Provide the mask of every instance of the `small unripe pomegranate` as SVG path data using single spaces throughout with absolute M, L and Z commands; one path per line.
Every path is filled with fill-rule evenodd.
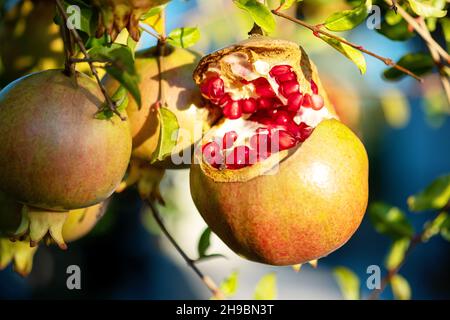
M 302 48 L 292 42 L 255 36 L 248 40 L 218 51 L 203 58 L 194 72 L 194 79 L 200 87 L 205 98 L 222 108 L 224 120 L 208 132 L 197 148 L 190 176 L 191 192 L 195 205 L 211 229 L 235 252 L 254 261 L 275 265 L 294 265 L 324 257 L 344 244 L 358 228 L 366 209 L 368 198 L 368 161 L 365 149 L 355 134 L 338 120 L 318 77 L 315 67 Z M 256 106 L 243 108 L 251 100 L 256 102 Z
M 208 130 L 210 126 L 217 118 L 217 109 L 211 107 L 203 100 L 199 89 L 192 80 L 192 73 L 201 57 L 198 53 L 184 49 L 171 47 L 167 45 L 164 51 L 164 55 L 160 56 L 160 51 L 155 47 L 136 53 L 136 60 L 135 64 L 140 77 L 140 88 L 142 104 L 140 108 L 130 95 L 127 110 L 133 141 L 133 149 L 132 154 L 133 158 L 149 161 L 157 148 L 160 136 L 160 120 L 158 116 L 158 103 L 163 96 L 169 110 L 176 115 L 179 127 L 177 143 L 171 154 L 177 154 L 186 150 L 191 151 L 192 144 L 202 137 L 202 132 Z M 120 84 L 108 76 L 103 80 L 109 92 L 114 93 Z M 158 163 L 156 165 L 169 168 L 174 166 L 169 155 L 165 160 Z
M 1 190 L 10 197 L 25 205 L 22 211 L 22 221 L 17 231 L 17 236 L 28 235 L 33 246 L 49 232 L 57 243 L 64 248 L 61 233 L 67 211 L 91 206 L 101 202 L 108 198 L 119 184 L 127 168 L 131 152 L 131 139 L 128 122 L 115 117 L 109 120 L 97 120 L 94 114 L 101 108 L 104 98 L 95 82 L 85 75 L 78 73 L 71 77 L 66 76 L 61 70 L 50 70 L 27 76 L 13 82 L 0 92 L 0 172 Z

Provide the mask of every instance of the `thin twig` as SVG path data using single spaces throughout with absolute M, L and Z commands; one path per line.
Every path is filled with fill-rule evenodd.
M 71 35 L 67 28 L 65 26 L 64 20 L 62 20 L 60 24 L 61 35 L 64 43 L 65 61 L 65 72 L 68 76 L 72 76 L 75 72 L 75 68 L 72 62 L 71 63 L 71 59 L 74 53 L 72 40 Z M 58 6 L 58 12 L 61 17 L 62 17 L 62 13 Z
M 438 69 L 440 79 L 450 107 L 450 83 L 448 75 L 445 73 L 444 66 L 441 62 L 441 57 L 438 52 L 436 48 L 432 46 L 428 43 L 426 43 L 435 64 Z M 425 22 L 423 18 L 420 18 L 420 23 L 422 27 L 425 31 L 427 33 L 431 36 L 431 35 L 426 27 Z
M 421 82 L 423 81 L 421 77 L 418 76 L 409 70 L 395 63 L 392 59 L 383 57 L 366 49 L 361 46 L 348 41 L 340 37 L 325 31 L 320 28 L 320 26 L 315 26 L 298 19 L 272 9 L 272 13 L 276 15 L 291 21 L 309 29 L 316 35 L 321 34 L 330 38 L 332 38 L 340 42 L 360 51 L 377 59 L 383 62 L 388 66 L 390 66 L 412 77 Z
M 149 206 L 152 212 L 153 216 L 160 228 L 163 233 L 168 239 L 173 246 L 174 246 L 176 250 L 182 257 L 186 262 L 189 267 L 193 270 L 202 281 L 205 285 L 212 293 L 215 298 L 221 300 L 225 298 L 224 295 L 215 283 L 210 277 L 206 275 L 195 265 L 195 261 L 188 257 L 188 256 L 179 245 L 167 229 L 156 207 L 152 201 L 146 200 L 146 202 Z
M 140 22 L 139 25 L 140 28 L 145 32 L 152 36 L 158 40 L 161 40 L 162 37 L 156 33 L 147 28 L 147 27 L 151 27 L 150 26 L 144 23 Z
M 398 274 L 398 273 L 405 263 L 406 262 L 406 258 L 410 255 L 411 251 L 419 244 L 422 243 L 423 232 L 421 233 L 416 235 L 412 238 L 408 247 L 401 262 L 394 268 L 388 271 L 387 275 L 381 280 L 380 289 L 374 290 L 370 296 L 369 296 L 368 300 L 378 300 L 381 294 L 386 288 L 389 284 L 391 280 L 394 276 Z
M 109 109 L 118 116 L 122 121 L 127 119 L 118 111 L 114 102 L 109 95 L 105 87 L 102 83 L 99 75 L 96 68 L 93 63 L 88 61 L 91 70 L 98 84 L 100 89 L 106 100 Z M 67 22 L 69 18 L 65 11 L 63 6 L 60 0 L 55 0 L 58 8 L 63 18 L 65 27 L 69 30 L 79 47 L 86 59 L 91 60 L 90 56 L 86 49 L 80 36 L 75 28 L 67 28 Z
M 426 28 L 422 28 L 418 22 L 404 9 L 400 6 L 397 6 L 398 13 L 405 19 L 408 23 L 422 38 L 428 45 L 435 49 L 444 60 L 448 64 L 450 64 L 450 55 L 434 40 L 430 34 L 425 31 Z M 393 0 L 384 0 L 389 5 L 393 5 Z
M 113 61 L 108 59 L 103 59 L 83 58 L 70 58 L 70 61 L 73 63 L 110 63 Z

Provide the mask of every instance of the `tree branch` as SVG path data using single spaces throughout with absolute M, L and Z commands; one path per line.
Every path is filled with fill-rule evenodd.
M 158 41 L 161 40 L 161 36 L 146 27 L 150 27 L 149 25 L 141 22 L 140 21 L 139 26 L 144 32 L 145 32 L 157 39 Z
M 405 263 L 407 258 L 410 254 L 413 249 L 419 244 L 422 243 L 423 232 L 421 233 L 416 235 L 412 238 L 408 247 L 401 262 L 399 263 L 397 267 L 393 269 L 388 271 L 387 275 L 381 280 L 380 289 L 374 290 L 370 296 L 369 295 L 368 300 L 378 300 L 382 292 L 386 289 L 390 282 L 393 277 L 398 274 L 398 273 Z
M 208 276 L 202 273 L 199 268 L 195 265 L 195 261 L 188 257 L 187 255 L 179 245 L 167 229 L 156 207 L 151 200 L 145 200 L 152 212 L 153 216 L 160 228 L 163 233 L 168 239 L 175 248 L 176 250 L 182 257 L 186 262 L 189 267 L 193 270 L 202 281 L 208 289 L 212 292 L 213 296 L 217 299 L 223 300 L 225 297 L 224 295 L 212 279 Z
M 448 75 L 445 73 L 444 66 L 441 62 L 441 57 L 437 49 L 428 43 L 426 43 L 427 46 L 433 59 L 435 64 L 438 69 L 439 75 L 443 89 L 445 93 L 450 107 L 450 83 Z M 424 18 L 420 18 L 420 23 L 424 31 L 431 37 L 431 35 L 428 30 L 425 24 Z M 449 109 L 446 110 L 450 113 Z
M 422 38 L 428 45 L 435 49 L 444 60 L 448 64 L 450 64 L 450 56 L 432 37 L 429 33 L 425 31 L 425 29 L 421 27 L 419 23 L 406 11 L 401 6 L 397 6 L 398 13 L 405 19 Z M 389 5 L 393 5 L 393 0 L 384 0 Z
M 93 74 L 106 101 L 109 109 L 118 116 L 122 121 L 127 119 L 118 111 L 114 102 L 109 95 L 105 87 L 102 83 L 97 71 L 97 70 L 92 61 L 87 61 Z M 86 49 L 80 36 L 75 28 L 68 28 L 67 25 L 68 17 L 60 0 L 55 0 L 58 10 L 59 10 L 64 22 L 63 25 L 72 35 L 86 59 L 89 60 L 91 59 Z
M 275 10 L 272 10 L 272 13 L 280 17 L 284 18 L 302 26 L 309 29 L 316 35 L 321 34 L 334 39 L 353 48 L 358 50 L 379 60 L 383 62 L 388 66 L 390 66 L 412 77 L 421 82 L 424 80 L 409 70 L 395 63 L 392 59 L 383 57 L 366 49 L 361 46 L 348 41 L 340 37 L 330 33 L 323 30 L 318 26 L 315 26 Z

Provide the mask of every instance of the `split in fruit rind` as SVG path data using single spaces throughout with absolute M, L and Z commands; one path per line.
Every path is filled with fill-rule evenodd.
M 304 50 L 297 44 L 288 40 L 275 39 L 258 35 L 252 35 L 249 39 L 217 51 L 210 54 L 202 58 L 194 72 L 193 78 L 198 85 L 203 81 L 204 76 L 211 68 L 220 70 L 220 75 L 224 77 L 233 79 L 235 76 L 231 70 L 229 64 L 222 59 L 231 54 L 236 55 L 245 55 L 251 64 L 257 61 L 263 61 L 270 65 L 269 70 L 276 65 L 290 65 L 297 75 L 301 92 L 312 94 L 311 83 L 311 79 L 317 84 L 319 91 L 325 102 L 325 106 L 332 115 L 336 116 L 336 113 L 324 89 L 318 76 L 317 69 Z
M 24 241 L 19 241 L 13 242 L 8 239 L 4 238 L 0 238 L 0 270 L 5 269 L 10 263 L 14 263 L 13 264 L 14 271 L 24 277 L 28 275 L 31 272 L 33 264 L 33 259 L 34 255 L 37 250 L 37 247 L 31 247 L 28 242 Z

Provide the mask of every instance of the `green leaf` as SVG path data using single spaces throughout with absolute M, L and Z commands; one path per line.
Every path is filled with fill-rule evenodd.
M 94 36 L 96 31 L 97 23 L 93 8 L 84 2 L 79 0 L 66 0 L 63 4 L 65 10 L 69 18 L 68 21 L 70 23 L 75 23 L 74 27 L 79 30 L 85 33 L 89 36 Z M 79 10 L 79 19 L 74 19 L 75 15 L 78 15 L 78 8 Z M 75 9 L 67 9 L 73 5 Z
M 409 284 L 407 280 L 402 276 L 398 274 L 395 274 L 391 279 L 391 285 L 394 297 L 397 300 L 410 300 L 411 298 L 411 289 Z
M 176 115 L 165 106 L 158 108 L 158 112 L 160 123 L 160 135 L 157 149 L 156 149 L 151 158 L 151 162 L 161 161 L 165 159 L 166 157 L 171 155 L 172 151 L 176 145 L 178 133 L 179 126 Z
M 408 238 L 405 238 L 394 241 L 386 257 L 385 261 L 385 265 L 386 269 L 391 270 L 392 270 L 398 267 L 402 262 L 404 260 L 405 254 L 410 244 L 410 239 Z
M 379 202 L 375 202 L 370 206 L 369 211 L 369 217 L 377 232 L 381 234 L 386 235 L 394 239 L 398 239 L 406 237 L 410 238 L 414 235 L 414 230 L 411 224 L 407 219 L 403 211 L 396 207 L 391 206 L 384 203 Z
M 385 20 L 387 24 L 391 26 L 397 24 L 403 20 L 402 16 L 394 11 L 395 10 L 390 10 L 386 12 L 385 16 Z
M 436 30 L 437 24 L 437 18 L 427 18 L 426 20 L 426 24 L 428 29 L 430 32 L 434 32 Z
M 290 8 L 293 4 L 298 3 L 304 0 L 281 0 L 280 3 L 280 8 L 279 6 L 278 10 L 286 10 Z
M 434 236 L 439 234 L 439 233 L 443 234 L 444 239 L 449 225 L 450 219 L 448 213 L 444 212 L 442 212 L 434 219 L 425 223 L 422 238 L 423 241 L 427 241 Z
M 392 40 L 397 41 L 404 41 L 410 39 L 415 36 L 415 33 L 410 30 L 408 26 L 408 24 L 405 20 L 401 20 L 400 22 L 393 25 L 388 25 L 387 21 L 383 21 L 380 26 L 380 29 L 376 29 L 377 32 Z
M 108 60 L 109 62 L 105 68 L 106 72 L 119 81 L 119 83 L 127 89 L 133 97 L 138 105 L 141 106 L 141 96 L 139 88 L 139 77 L 136 71 L 134 63 L 134 55 L 131 49 L 127 46 L 115 43 L 110 45 L 93 47 L 89 52 L 91 58 L 99 60 Z
M 274 273 L 269 273 L 262 277 L 259 281 L 256 287 L 254 294 L 254 299 L 257 300 L 273 300 L 275 299 L 277 295 L 276 280 L 276 274 Z
M 354 63 L 360 70 L 361 74 L 365 74 L 366 70 L 366 63 L 365 59 L 363 55 L 360 51 L 333 38 L 321 34 L 317 35 L 324 41 L 342 54 Z
M 328 30 L 335 31 L 345 31 L 353 29 L 359 25 L 365 20 L 368 15 L 368 11 L 372 5 L 372 1 L 370 0 L 363 1 L 355 8 L 350 10 L 346 10 L 334 13 L 326 19 L 324 25 Z
M 445 240 L 450 241 L 450 217 L 446 217 L 448 218 L 442 223 L 441 228 L 441 235 Z
M 128 104 L 128 91 L 122 86 L 120 86 L 111 98 L 115 104 L 116 106 L 116 110 L 121 113 L 125 112 L 126 108 Z M 101 110 L 101 111 L 96 114 L 96 118 L 99 119 L 104 120 L 112 118 L 114 116 L 114 112 L 107 106 L 106 101 Z
M 443 10 L 445 6 L 445 1 L 427 0 L 407 0 L 413 11 L 418 15 L 424 17 L 433 17 L 440 18 L 446 16 L 447 12 L 446 10 Z
M 439 19 L 443 32 L 447 47 L 447 51 L 450 51 L 450 19 L 446 17 L 447 18 Z
M 274 31 L 276 23 L 274 18 L 269 8 L 256 0 L 233 0 L 233 1 L 237 7 L 248 12 L 251 16 L 255 23 L 262 28 L 265 32 L 270 33 Z
M 118 68 L 113 66 L 109 66 L 105 68 L 106 72 L 118 81 L 123 86 L 127 89 L 134 99 L 139 106 L 141 105 L 141 99 L 139 87 L 139 76 L 135 75 L 125 72 L 120 68 Z
M 449 204 L 450 200 L 450 175 L 446 175 L 438 178 L 434 181 L 422 191 L 415 195 L 409 197 L 407 201 L 409 206 L 410 210 L 415 212 L 419 211 L 434 210 L 438 210 L 442 209 Z
M 198 254 L 200 258 L 204 257 L 206 254 L 206 252 L 210 246 L 210 242 L 211 230 L 209 227 L 207 227 L 202 234 L 199 240 L 198 245 Z
M 179 28 L 172 30 L 168 36 L 168 43 L 174 46 L 180 47 L 182 48 L 186 48 L 190 47 L 194 45 L 199 41 L 200 37 L 200 33 L 198 28 L 194 27 L 191 27 L 187 28 Z
M 220 285 L 220 289 L 223 294 L 227 297 L 231 297 L 235 295 L 237 291 L 239 282 L 238 277 L 239 275 L 237 271 L 233 271 Z
M 333 269 L 333 274 L 337 282 L 344 299 L 349 300 L 360 300 L 360 281 L 357 275 L 351 270 L 345 267 L 340 266 Z
M 433 67 L 435 66 L 434 62 L 432 58 L 429 54 L 421 53 L 409 53 L 402 57 L 397 63 L 399 65 L 411 71 L 420 76 L 432 71 Z M 406 74 L 394 68 L 390 68 L 384 71 L 384 77 L 389 80 L 398 80 L 406 76 Z
M 166 5 L 163 5 L 155 7 L 152 8 L 141 16 L 140 19 L 142 21 L 143 21 L 151 17 L 161 14 L 162 10 L 164 9 Z

